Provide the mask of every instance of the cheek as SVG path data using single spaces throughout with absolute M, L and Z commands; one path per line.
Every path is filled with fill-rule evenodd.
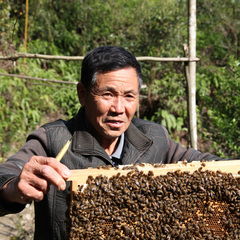
M 128 115 L 131 117 L 134 115 L 137 109 L 137 106 L 138 102 L 135 103 L 127 104 L 125 109 L 126 109 L 127 116 Z
M 99 116 L 103 115 L 108 112 L 111 107 L 111 103 L 110 105 L 109 102 L 101 100 L 102 99 L 97 99 L 94 104 L 95 108 L 94 110 L 94 107 L 92 111 L 94 111 L 95 110 L 97 115 Z

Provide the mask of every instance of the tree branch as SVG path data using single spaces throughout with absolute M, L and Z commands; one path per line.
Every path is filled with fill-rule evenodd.
M 12 74 L 0 73 L 0 75 L 10 77 L 15 77 L 25 79 L 32 80 L 36 80 L 46 82 L 61 83 L 66 84 L 70 84 L 75 85 L 79 83 L 77 82 L 71 82 L 59 80 L 50 79 L 42 78 L 33 77 L 21 75 Z
M 84 58 L 84 56 L 68 56 L 48 55 L 38 54 L 22 53 L 18 53 L 11 56 L 0 56 L 0 60 L 10 60 L 15 61 L 20 58 L 37 58 L 49 60 L 59 60 L 76 61 L 83 60 Z M 195 62 L 200 60 L 199 58 L 189 59 L 191 58 L 183 57 L 174 57 L 170 58 L 158 57 L 143 56 L 139 57 L 136 57 L 138 61 L 152 61 L 171 62 Z

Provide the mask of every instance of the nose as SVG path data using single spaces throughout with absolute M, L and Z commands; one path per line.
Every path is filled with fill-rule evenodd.
M 122 96 L 118 96 L 114 97 L 111 108 L 111 111 L 119 114 L 124 112 L 125 107 L 124 104 L 124 100 Z

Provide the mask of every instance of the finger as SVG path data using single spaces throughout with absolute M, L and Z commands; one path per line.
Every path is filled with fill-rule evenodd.
M 59 190 L 65 190 L 66 186 L 65 180 L 62 177 L 52 166 L 40 164 L 35 162 L 30 162 L 26 164 L 25 165 L 22 172 L 20 176 L 20 181 L 25 182 L 31 185 L 36 188 L 41 190 L 45 193 L 48 188 L 51 183 L 52 184 L 56 186 Z
M 47 190 L 48 192 L 49 185 L 52 184 L 56 186 L 59 190 L 65 190 L 66 186 L 65 180 L 69 177 L 70 173 L 69 169 L 66 166 L 59 162 L 54 158 L 49 158 L 38 156 L 33 156 L 25 165 L 20 176 L 21 180 L 31 185 L 39 190 L 42 190 L 45 194 Z
M 34 172 L 30 172 L 26 171 L 22 171 L 22 173 L 19 178 L 20 178 L 18 186 L 23 193 L 25 189 L 28 184 L 36 189 L 41 191 L 45 194 L 49 191 L 49 187 L 51 183 L 48 182 L 48 180 L 39 175 L 35 175 L 37 174 L 33 173 L 37 170 L 34 170 Z
M 59 191 L 60 190 L 65 190 L 66 186 L 65 180 L 63 178 L 55 169 L 50 166 L 46 165 L 40 165 L 38 169 L 35 169 L 35 174 L 41 176 L 41 178 L 48 180 L 46 181 L 50 183 L 51 183 L 57 187 Z
M 20 182 L 19 183 L 19 201 L 20 203 L 25 204 L 32 202 L 33 200 L 38 202 L 44 199 L 44 195 L 43 191 L 39 190 L 36 188 L 28 184 L 24 184 Z
M 46 165 L 51 166 L 54 170 L 58 172 L 63 179 L 66 180 L 70 175 L 70 170 L 63 164 L 58 161 L 56 160 L 58 159 L 53 158 L 37 156 L 35 156 L 31 158 L 32 161 L 36 161 L 38 163 L 42 165 Z
M 33 187 L 23 180 L 21 181 L 19 177 L 17 177 L 7 183 L 4 187 L 4 191 L 5 197 L 4 199 L 10 202 L 17 202 L 22 204 L 26 204 L 32 201 L 33 200 L 40 201 L 43 199 L 44 195 L 44 193 L 34 187 Z

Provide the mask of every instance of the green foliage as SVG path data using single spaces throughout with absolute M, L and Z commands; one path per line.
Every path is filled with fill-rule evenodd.
M 45 117 L 49 115 L 52 116 L 52 121 L 64 114 L 69 117 L 75 115 L 79 108 L 79 104 L 78 102 L 76 88 L 56 85 L 57 84 L 47 84 L 39 82 L 29 82 L 23 79 L 0 76 L 0 87 L 1 91 L 0 102 L 0 114 L 1 118 L 0 127 L 0 134 L 1 158 L 4 159 L 12 153 L 22 145 L 27 135 L 45 121 Z M 36 76 L 43 78 L 58 79 L 59 75 L 52 68 L 45 72 L 38 64 L 39 61 L 29 61 L 26 70 L 21 63 L 16 70 L 20 72 L 24 72 L 25 75 Z
M 157 63 L 153 64 L 153 63 L 146 66 L 144 64 L 144 76 L 148 76 L 150 78 L 152 74 L 156 77 L 154 80 L 148 87 L 145 91 L 145 95 L 147 95 L 147 91 L 151 90 L 151 101 L 147 105 L 147 109 L 141 117 L 157 123 L 159 123 L 165 126 L 173 137 L 175 131 L 179 132 L 186 129 L 187 107 L 186 81 L 183 74 L 178 70 L 182 68 L 182 64 L 179 64 L 174 71 L 171 71 L 172 67 L 172 64 Z M 143 101 L 140 107 L 144 108 L 145 102 Z M 150 70 L 147 68 L 151 66 Z M 152 108 L 152 111 L 149 110 Z M 178 138 L 174 140 L 178 140 Z
M 204 131 L 210 132 L 210 136 L 221 148 L 218 153 L 222 156 L 230 156 L 238 158 L 240 157 L 240 86 L 240 61 L 233 58 L 235 57 L 231 57 L 229 61 L 229 65 L 213 71 L 211 75 L 208 75 L 209 82 L 207 87 L 209 91 L 203 91 L 202 87 L 200 92 L 199 90 L 201 101 L 200 106 L 202 113 L 201 120 L 205 128 Z M 206 77 L 203 73 L 198 79 L 198 82 L 206 82 Z
M 180 132 L 182 130 L 187 130 L 183 128 L 184 124 L 183 119 L 182 117 L 176 117 L 168 111 L 166 110 L 158 109 L 156 113 L 152 116 L 150 120 L 154 122 L 159 123 L 166 127 L 170 132 L 174 130 L 175 130 L 178 132 Z M 162 119 L 161 120 L 161 121 L 158 120 Z
M 183 44 L 187 43 L 188 29 L 188 16 L 187 12 L 188 4 L 187 0 L 150 0 L 146 1 L 136 0 L 75 0 L 71 1 L 53 0 L 29 1 L 29 12 L 27 52 L 34 53 L 56 55 L 84 55 L 91 49 L 100 45 L 121 45 L 137 56 L 145 55 L 167 57 L 183 56 Z M 201 135 L 213 142 L 213 146 L 220 155 L 239 156 L 239 64 L 238 66 L 240 25 L 239 14 L 239 0 L 221 0 L 217 4 L 213 1 L 199 0 L 197 4 L 197 55 L 201 59 L 197 67 L 197 101 L 199 113 L 198 124 Z M 0 76 L 0 83 L 1 92 L 0 105 L 1 126 L 0 137 L 1 154 L 3 158 L 16 147 L 23 143 L 26 133 L 37 127 L 45 120 L 46 116 L 59 115 L 68 118 L 77 113 L 79 106 L 75 85 L 69 85 L 12 79 Z M 177 63 L 163 63 L 141 62 L 144 75 L 144 83 L 149 87 L 142 91 L 144 97 L 141 103 L 141 117 L 161 123 L 167 127 L 171 134 L 177 131 L 184 130 L 187 126 L 187 98 L 183 64 Z M 0 47 L 1 55 L 11 55 L 17 47 L 17 52 L 23 52 L 25 17 L 25 1 L 9 1 L 0 1 Z M 42 78 L 59 79 L 77 83 L 80 79 L 81 61 L 52 61 L 40 59 L 27 59 L 26 69 L 22 65 L 22 60 L 17 60 L 17 67 L 7 68 L 0 62 L 0 68 L 5 69 L 9 72 Z
M 240 0 L 219 0 L 217 5 L 215 2 L 206 0 L 199 0 L 197 8 L 198 9 L 197 16 L 198 29 L 197 40 L 198 51 L 201 56 L 205 59 L 211 60 L 214 64 L 221 65 L 226 64 L 230 56 L 233 55 L 237 58 L 239 55 L 239 47 L 240 21 L 239 17 L 240 11 L 239 4 L 240 6 Z M 208 61 L 205 61 L 205 64 L 208 64 Z
M 185 14 L 187 10 L 187 2 L 183 1 L 175 0 L 177 1 L 163 1 L 155 2 L 149 9 L 149 14 L 142 18 L 141 23 L 141 33 L 139 37 L 140 41 L 138 41 L 139 46 L 138 47 L 139 51 L 137 52 L 142 55 L 162 56 L 166 57 L 182 55 L 182 45 L 187 42 L 187 15 Z

